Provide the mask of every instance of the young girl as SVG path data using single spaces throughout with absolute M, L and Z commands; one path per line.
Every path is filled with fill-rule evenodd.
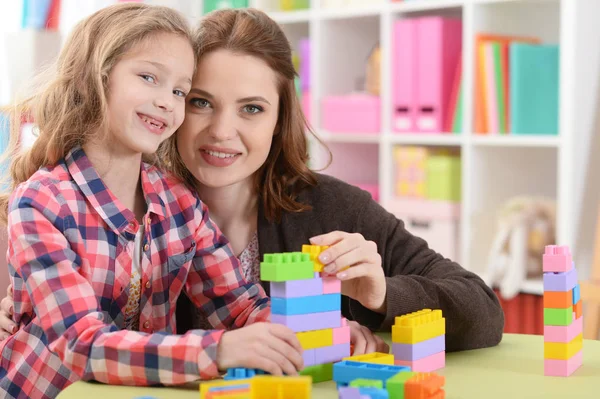
M 302 365 L 301 348 L 293 333 L 283 326 L 260 323 L 227 332 L 194 330 L 175 336 L 175 302 L 183 290 L 214 328 L 234 328 L 268 319 L 269 303 L 261 286 L 246 283 L 229 244 L 209 218 L 204 205 L 185 186 L 142 160 L 142 154 L 150 154 L 181 125 L 196 60 L 184 17 L 166 8 L 127 3 L 103 9 L 76 26 L 59 57 L 54 77 L 39 92 L 13 109 L 12 148 L 16 148 L 20 116 L 32 112 L 39 127 L 39 137 L 30 151 L 15 154 L 10 168 L 15 191 L 2 199 L 0 215 L 8 224 L 9 239 L 8 260 L 14 293 L 14 318 L 20 330 L 0 344 L 0 398 L 53 398 L 70 383 L 81 379 L 116 384 L 177 384 L 196 379 L 214 377 L 229 367 L 258 367 L 275 374 L 294 374 Z

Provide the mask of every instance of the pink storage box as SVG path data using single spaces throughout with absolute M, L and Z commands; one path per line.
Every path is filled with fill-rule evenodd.
M 360 93 L 340 96 L 327 96 L 322 101 L 322 127 L 329 132 L 352 133 L 371 133 L 378 134 L 380 131 L 381 108 L 379 96 Z
M 460 204 L 454 202 L 429 200 L 414 198 L 403 198 L 391 200 L 387 205 L 386 209 L 400 219 L 404 221 L 406 229 L 414 235 L 423 239 L 428 243 L 429 247 L 443 256 L 457 262 L 460 262 L 459 256 Z

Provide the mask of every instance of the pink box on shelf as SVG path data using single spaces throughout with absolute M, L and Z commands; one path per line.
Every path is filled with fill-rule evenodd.
M 416 127 L 419 132 L 442 132 L 447 116 L 455 76 L 461 55 L 462 45 L 462 20 L 435 16 L 417 19 L 417 48 L 416 53 L 418 65 L 416 100 Z
M 353 94 L 338 96 L 327 96 L 322 101 L 322 127 L 326 130 L 333 133 L 337 132 L 344 133 L 368 133 L 379 134 L 381 122 L 380 120 L 381 110 L 380 97 L 368 94 L 357 93 Z
M 431 200 L 412 198 L 396 198 L 384 205 L 386 209 L 404 222 L 407 230 L 414 235 L 424 239 L 433 250 L 454 261 L 459 262 L 460 204 L 455 202 Z
M 416 19 L 409 18 L 396 21 L 393 28 L 392 51 L 393 62 L 392 71 L 392 97 L 393 101 L 392 126 L 393 130 L 399 132 L 412 132 L 416 130 L 416 83 L 417 65 L 416 48 L 417 42 Z

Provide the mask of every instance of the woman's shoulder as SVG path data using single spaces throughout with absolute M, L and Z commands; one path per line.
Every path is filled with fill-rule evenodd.
M 350 184 L 330 175 L 322 174 L 316 174 L 317 185 L 306 187 L 299 195 L 299 200 L 307 203 L 312 206 L 319 205 L 328 205 L 337 207 L 346 206 L 354 207 L 362 204 L 372 199 L 371 195 L 366 191 L 354 185 Z

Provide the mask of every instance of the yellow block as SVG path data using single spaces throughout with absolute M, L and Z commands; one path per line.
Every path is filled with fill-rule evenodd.
M 304 332 L 300 332 L 296 333 L 296 335 L 301 344 L 302 348 L 306 350 L 324 347 L 333 345 L 333 331 L 330 327 L 330 329 L 317 330 Z
M 445 334 L 445 318 L 443 318 L 441 310 L 424 309 L 419 311 L 400 316 L 395 318 L 395 324 L 392 328 L 392 342 L 396 343 L 411 344 L 418 343 Z
M 312 379 L 310 376 L 288 377 L 279 377 L 263 375 L 253 377 L 252 382 L 251 394 L 250 399 L 311 399 Z
M 567 343 L 545 342 L 544 345 L 544 358 L 546 359 L 567 360 L 574 356 L 577 353 L 582 350 L 583 344 L 583 336 L 584 335 L 580 334 L 571 341 Z
M 200 389 L 200 399 L 205 399 L 206 395 L 211 388 L 216 387 L 233 386 L 238 385 L 249 384 L 250 386 L 252 379 L 247 379 L 229 380 L 225 381 L 225 380 L 218 379 L 218 380 L 211 381 L 201 382 L 199 387 Z
M 307 245 L 302 245 L 302 253 L 308 253 L 312 262 L 313 260 L 314 266 L 314 272 L 323 272 L 324 265 L 318 260 L 318 256 L 326 249 L 330 246 Z
M 393 354 L 390 354 L 374 352 L 375 353 L 371 353 L 342 358 L 344 360 L 376 364 L 394 365 L 394 358 Z

